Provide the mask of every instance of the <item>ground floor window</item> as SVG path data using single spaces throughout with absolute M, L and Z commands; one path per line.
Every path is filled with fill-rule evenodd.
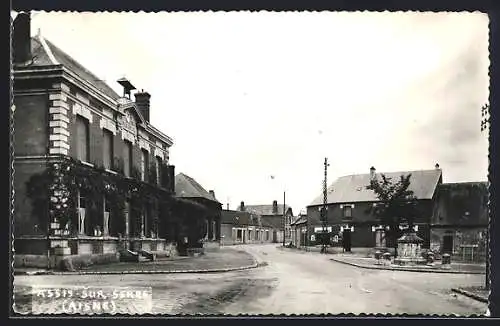
M 241 240 L 242 236 L 242 231 L 243 230 L 239 229 L 237 231 L 237 237 L 236 235 L 237 240 Z

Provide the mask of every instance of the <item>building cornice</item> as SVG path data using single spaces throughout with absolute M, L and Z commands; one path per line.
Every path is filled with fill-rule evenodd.
M 105 104 L 110 108 L 117 111 L 118 105 L 116 100 L 108 96 L 96 87 L 79 76 L 72 71 L 67 68 L 63 66 L 62 68 L 64 72 L 63 77 L 68 81 L 77 86 L 81 88 L 89 94 L 99 100 Z
M 67 68 L 60 64 L 55 65 L 31 66 L 18 66 L 13 68 L 13 74 L 16 79 L 56 78 L 60 78 L 82 89 L 90 95 L 107 105 L 110 109 L 117 110 L 118 105 L 117 101 L 106 95 L 100 90 L 90 83 L 86 81 Z

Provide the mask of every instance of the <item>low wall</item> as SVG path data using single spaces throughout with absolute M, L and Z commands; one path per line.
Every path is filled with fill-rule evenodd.
M 203 246 L 206 252 L 207 251 L 215 251 L 220 249 L 221 244 L 219 242 L 211 241 L 208 241 L 204 242 Z
M 42 255 L 20 254 L 15 254 L 14 259 L 14 268 L 20 268 L 24 267 L 35 268 L 48 268 L 49 266 L 48 259 L 47 255 Z M 51 263 L 50 266 L 53 266 L 54 262 L 52 261 L 55 259 L 51 259 Z
M 59 264 L 55 268 L 61 269 L 65 271 L 76 271 L 89 266 L 93 265 L 104 264 L 115 263 L 119 262 L 119 253 L 110 253 L 108 254 L 100 254 L 78 255 L 72 255 L 61 258 Z

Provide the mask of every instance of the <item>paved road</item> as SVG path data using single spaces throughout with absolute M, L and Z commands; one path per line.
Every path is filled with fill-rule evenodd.
M 220 313 L 233 314 L 259 314 L 368 313 L 419 314 L 460 315 L 483 314 L 487 305 L 450 292 L 451 287 L 482 285 L 484 275 L 442 274 L 360 269 L 355 267 L 332 262 L 325 256 L 315 253 L 300 253 L 277 249 L 274 244 L 241 247 L 269 264 L 257 269 L 236 272 L 213 274 L 93 275 L 75 276 L 15 276 L 15 291 L 20 293 L 30 285 L 82 285 L 153 286 L 153 313 L 178 314 L 216 314 Z

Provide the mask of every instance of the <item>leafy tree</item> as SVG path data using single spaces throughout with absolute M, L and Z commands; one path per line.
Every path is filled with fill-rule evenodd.
M 414 232 L 414 221 L 417 211 L 416 212 L 417 199 L 412 190 L 409 190 L 411 174 L 405 175 L 401 175 L 399 181 L 393 182 L 391 178 L 381 174 L 381 180 L 374 177 L 366 188 L 373 191 L 379 201 L 373 206 L 373 214 L 378 217 L 379 222 L 382 226 L 387 227 L 385 235 L 386 239 L 390 240 L 396 250 L 397 248 L 397 239 L 401 236 L 401 232 Z M 402 224 L 407 224 L 408 228 L 403 231 L 399 230 Z

